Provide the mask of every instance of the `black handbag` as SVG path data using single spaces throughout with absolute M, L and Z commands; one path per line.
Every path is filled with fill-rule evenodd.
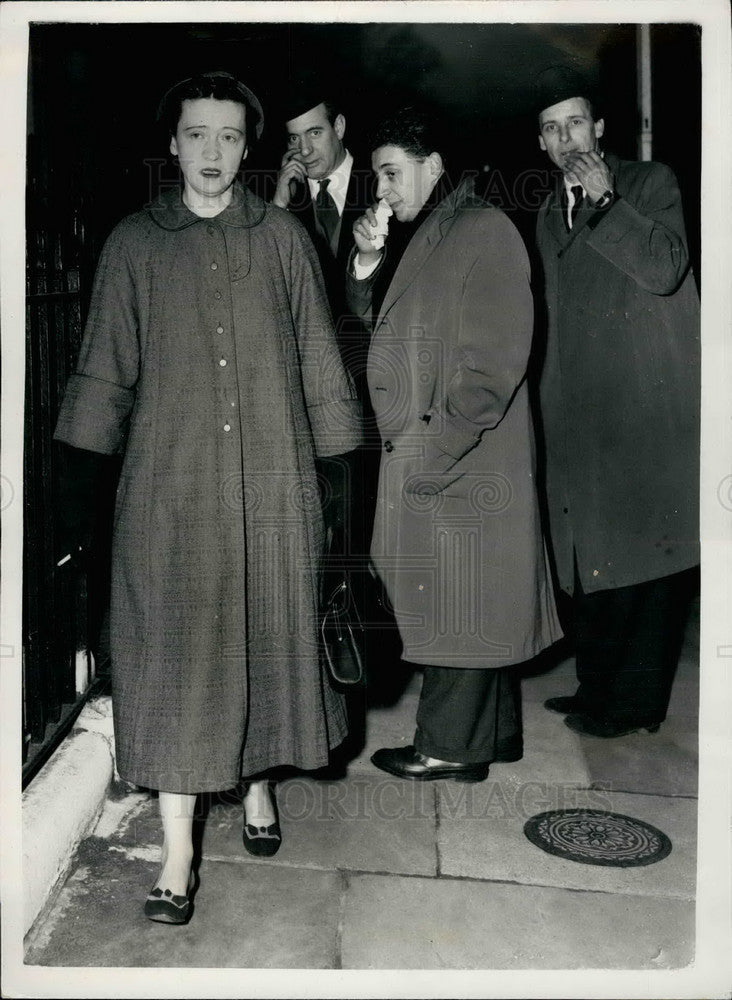
M 331 677 L 338 685 L 353 685 L 360 683 L 363 677 L 363 661 L 364 631 L 352 594 L 347 570 L 338 561 L 337 533 L 329 528 L 323 567 L 321 574 L 321 610 L 320 633 L 323 656 Z

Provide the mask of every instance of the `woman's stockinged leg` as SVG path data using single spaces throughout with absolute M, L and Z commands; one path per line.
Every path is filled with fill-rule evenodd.
M 168 889 L 175 895 L 185 895 L 188 891 L 189 880 L 193 856 L 192 827 L 196 795 L 159 792 L 159 805 L 164 837 L 162 852 L 162 868 L 156 885 L 162 889 Z
M 272 781 L 262 779 L 246 783 L 243 802 L 244 808 L 243 843 L 247 852 L 255 856 L 272 856 L 277 852 L 282 842 L 282 836 Z
M 276 819 L 275 811 L 269 791 L 269 783 L 267 779 L 249 782 L 244 795 L 243 801 L 245 816 L 245 822 L 258 827 L 271 825 Z

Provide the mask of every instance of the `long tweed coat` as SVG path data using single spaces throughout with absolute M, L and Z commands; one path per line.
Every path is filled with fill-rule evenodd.
M 104 453 L 125 452 L 115 511 L 111 624 L 114 711 L 119 772 L 127 780 L 158 789 L 191 793 L 233 786 L 240 777 L 277 764 L 317 768 L 346 734 L 342 697 L 331 689 L 320 663 L 316 638 L 318 566 L 324 533 L 313 457 L 346 452 L 360 443 L 359 408 L 334 343 L 330 316 L 314 249 L 298 221 L 237 186 L 231 204 L 215 218 L 203 219 L 187 210 L 178 191 L 167 192 L 149 208 L 123 220 L 108 238 L 100 261 L 77 372 L 69 381 L 55 436 L 71 445 Z
M 698 562 L 699 390 L 699 300 L 688 257 L 680 195 L 672 170 L 659 163 L 622 161 L 608 153 L 606 159 L 615 176 L 618 199 L 605 213 L 595 213 L 584 203 L 570 232 L 564 226 L 558 191 L 550 195 L 537 217 L 537 240 L 543 264 L 548 317 L 546 355 L 541 378 L 541 406 L 546 446 L 546 478 L 551 537 L 561 588 L 573 591 L 575 558 L 583 591 L 589 592 L 632 585 L 689 568 Z
M 533 310 L 527 254 L 516 230 L 504 214 L 473 196 L 470 182 L 464 182 L 432 211 L 413 236 L 395 272 L 373 326 L 368 375 L 371 397 L 383 443 L 372 557 L 393 604 L 407 660 L 420 664 L 467 668 L 501 667 L 530 659 L 562 635 L 555 608 L 537 501 L 534 440 L 525 375 L 532 337 Z M 366 316 L 377 271 L 367 279 L 348 278 L 352 306 Z

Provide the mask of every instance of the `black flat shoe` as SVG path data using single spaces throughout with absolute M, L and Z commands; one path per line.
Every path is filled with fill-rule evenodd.
M 550 698 L 544 701 L 544 707 L 548 710 L 563 714 L 577 713 L 581 713 L 582 707 L 582 702 L 574 695 L 570 696 L 559 696 Z
M 410 745 L 405 747 L 383 748 L 375 752 L 370 760 L 377 768 L 398 777 L 414 780 L 435 780 L 445 778 L 451 778 L 459 782 L 469 783 L 481 781 L 488 777 L 489 763 L 472 763 L 468 764 L 443 762 L 438 764 L 428 764 L 425 758 Z
M 651 734 L 656 733 L 659 729 L 661 723 L 640 724 L 616 723 L 597 720 L 583 714 L 569 714 L 564 721 L 565 725 L 574 731 L 584 735 L 600 738 L 617 738 L 644 730 Z
M 186 895 L 173 895 L 169 889 L 163 890 L 159 887 L 153 888 L 146 899 L 144 906 L 144 914 L 149 920 L 170 924 L 186 924 L 191 917 L 191 898 L 195 885 L 195 876 L 192 871 L 189 878 L 188 891 Z
M 243 829 L 243 844 L 248 853 L 254 856 L 263 857 L 270 857 L 277 853 L 282 843 L 282 836 L 279 821 L 279 817 L 276 799 L 273 789 L 272 783 L 268 783 L 268 789 L 275 815 L 275 822 L 267 826 L 256 826 L 246 822 L 246 812 Z

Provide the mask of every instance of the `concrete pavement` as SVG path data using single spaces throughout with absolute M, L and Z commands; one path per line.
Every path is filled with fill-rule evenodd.
M 232 794 L 205 803 L 199 825 L 200 881 L 190 924 L 179 928 L 147 922 L 141 906 L 157 875 L 160 837 L 156 802 L 146 793 L 116 784 L 96 827 L 80 845 L 63 888 L 39 916 L 27 939 L 26 964 L 44 966 L 282 969 L 680 969 L 694 960 L 697 790 L 698 608 L 695 604 L 674 688 L 669 718 L 656 735 L 641 733 L 610 741 L 579 737 L 541 705 L 545 697 L 574 691 L 574 661 L 542 661 L 522 681 L 525 753 L 520 762 L 494 765 L 486 782 L 469 786 L 446 781 L 421 784 L 391 778 L 374 769 L 368 758 L 377 747 L 411 742 L 420 677 L 415 675 L 398 701 L 368 709 L 365 746 L 343 774 L 323 781 L 297 775 L 277 785 L 284 844 L 274 859 L 255 860 L 241 846 L 241 804 Z M 668 857 L 644 868 L 592 867 L 542 852 L 525 838 L 522 827 L 529 817 L 545 810 L 578 806 L 609 810 L 646 821 L 666 833 L 674 845 Z

